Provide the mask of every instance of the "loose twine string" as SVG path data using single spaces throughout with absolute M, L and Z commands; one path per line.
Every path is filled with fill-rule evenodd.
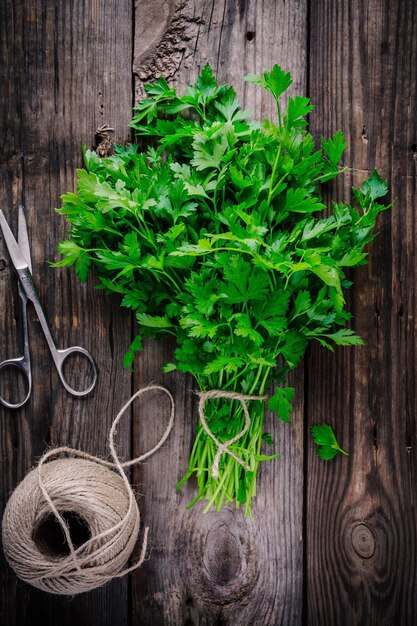
M 241 394 L 234 392 L 228 392 L 220 390 L 211 390 L 199 393 L 199 406 L 198 408 L 200 420 L 205 431 L 217 446 L 217 451 L 214 458 L 211 470 L 212 478 L 219 479 L 219 464 L 221 456 L 224 452 L 228 454 L 248 471 L 252 469 L 245 461 L 234 453 L 230 448 L 231 445 L 241 439 L 250 427 L 250 417 L 246 402 L 250 400 L 265 400 L 269 396 L 254 396 Z M 237 400 L 241 402 L 245 418 L 245 424 L 242 430 L 231 439 L 222 443 L 216 437 L 209 427 L 205 416 L 204 409 L 206 401 L 210 399 L 220 399 L 223 398 Z
M 114 420 L 109 433 L 109 447 L 113 462 L 65 446 L 50 450 L 43 455 L 37 467 L 29 473 L 12 494 L 5 511 L 2 526 L 4 552 L 10 564 L 20 578 L 36 587 L 55 594 L 71 595 L 99 587 L 114 578 L 121 577 L 139 567 L 145 559 L 149 528 L 145 528 L 139 559 L 130 567 L 124 567 L 137 541 L 140 525 L 140 515 L 133 490 L 123 469 L 143 461 L 152 455 L 163 445 L 170 433 L 174 422 L 175 404 L 171 393 L 164 387 L 155 384 L 138 390 L 122 408 Z M 117 426 L 124 412 L 137 397 L 152 390 L 160 390 L 170 398 L 171 411 L 167 428 L 158 443 L 149 451 L 130 461 L 121 462 L 114 442 Z M 68 555 L 46 553 L 40 549 L 35 540 L 36 530 L 52 512 L 65 536 L 69 551 Z M 88 525 L 92 536 L 76 549 L 62 512 L 76 512 Z M 66 453 L 70 458 L 51 459 Z

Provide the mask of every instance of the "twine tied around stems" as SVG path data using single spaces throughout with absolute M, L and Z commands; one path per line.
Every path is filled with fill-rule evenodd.
M 13 493 L 7 505 L 2 524 L 3 547 L 8 562 L 20 578 L 34 586 L 50 593 L 65 595 L 73 595 L 99 587 L 116 577 L 120 577 L 140 566 L 144 562 L 147 545 L 148 528 L 145 528 L 142 546 L 139 558 L 132 566 L 125 567 L 137 541 L 140 527 L 140 514 L 133 489 L 123 469 L 145 460 L 163 445 L 170 433 L 174 422 L 175 404 L 171 393 L 163 387 L 156 384 L 138 390 L 122 408 L 114 420 L 110 430 L 108 441 L 113 461 L 106 461 L 100 458 L 69 447 L 61 447 L 50 450 L 43 455 L 36 468 L 29 472 Z M 114 440 L 117 426 L 123 414 L 135 398 L 152 390 L 161 391 L 168 395 L 171 405 L 171 411 L 167 427 L 158 443 L 149 451 L 132 460 L 123 462 L 119 458 Z M 89 538 L 78 547 L 65 518 L 69 514 L 78 521 L 88 533 Z M 53 542 L 58 524 L 66 541 L 58 538 L 57 548 Z
M 201 422 L 204 429 L 209 436 L 217 446 L 217 451 L 213 461 L 211 472 L 214 479 L 219 479 L 219 464 L 222 453 L 228 454 L 248 471 L 251 470 L 250 466 L 241 458 L 231 451 L 229 446 L 241 439 L 248 430 L 250 426 L 250 417 L 246 402 L 252 400 L 266 400 L 269 396 L 256 396 L 246 395 L 235 392 L 230 392 L 219 390 L 211 390 L 203 392 L 199 392 L 199 405 L 198 409 Z M 245 416 L 245 424 L 243 429 L 231 439 L 222 443 L 215 436 L 208 426 L 204 411 L 204 407 L 207 400 L 212 399 L 220 399 L 223 398 L 241 401 L 243 411 Z

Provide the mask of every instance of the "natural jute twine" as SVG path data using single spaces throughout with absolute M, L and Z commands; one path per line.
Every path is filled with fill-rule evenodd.
M 133 490 L 123 469 L 145 460 L 164 444 L 173 426 L 175 407 L 173 397 L 167 389 L 156 384 L 140 390 L 125 404 L 113 422 L 109 435 L 109 446 L 113 463 L 65 446 L 53 449 L 43 455 L 37 467 L 30 472 L 14 491 L 7 505 L 2 524 L 3 547 L 8 562 L 20 578 L 38 588 L 55 594 L 70 595 L 81 593 L 100 586 L 116 577 L 121 577 L 143 564 L 147 545 L 148 528 L 145 528 L 143 542 L 139 559 L 131 567 L 125 567 L 138 538 L 140 523 L 140 515 Z M 121 462 L 117 454 L 114 441 L 117 426 L 123 414 L 135 398 L 151 390 L 159 390 L 168 395 L 171 403 L 171 412 L 168 425 L 161 439 L 155 447 L 133 460 Z M 37 529 L 52 515 L 56 518 L 66 538 L 69 554 L 58 554 L 40 549 L 35 540 Z M 91 537 L 77 549 L 74 545 L 69 528 L 61 513 L 69 512 L 81 518 L 88 528 Z M 54 460 L 49 459 L 64 454 L 68 456 Z
M 234 392 L 228 392 L 220 390 L 211 390 L 199 393 L 199 415 L 203 428 L 216 445 L 217 449 L 212 466 L 212 478 L 219 479 L 219 464 L 222 453 L 227 453 L 248 471 L 252 469 L 246 462 L 229 449 L 231 445 L 241 439 L 250 427 L 250 417 L 246 402 L 250 400 L 265 400 L 268 396 L 254 396 L 241 394 Z M 223 398 L 237 400 L 241 402 L 245 418 L 245 424 L 243 429 L 231 439 L 222 443 L 215 436 L 208 426 L 204 412 L 204 407 L 207 400 L 212 399 L 220 399 Z

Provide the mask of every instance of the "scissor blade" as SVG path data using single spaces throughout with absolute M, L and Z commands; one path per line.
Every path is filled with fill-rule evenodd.
M 1 209 L 0 210 L 0 226 L 2 230 L 5 242 L 9 252 L 10 257 L 14 266 L 16 270 L 21 270 L 29 267 L 24 257 L 21 252 L 18 244 Z
M 25 259 L 31 273 L 32 273 L 32 266 L 28 233 L 27 224 L 26 220 L 23 206 L 19 204 L 18 223 L 18 243 L 20 250 L 22 254 Z

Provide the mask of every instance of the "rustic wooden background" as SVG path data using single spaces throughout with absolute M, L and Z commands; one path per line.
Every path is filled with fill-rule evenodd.
M 106 454 L 106 435 L 113 417 L 134 389 L 156 379 L 173 391 L 178 405 L 176 428 L 164 450 L 134 472 L 133 480 L 143 494 L 139 503 L 151 536 L 150 560 L 134 575 L 77 598 L 51 597 L 19 582 L 0 557 L 0 623 L 5 626 L 52 625 L 70 626 L 185 625 L 384 626 L 417 624 L 416 433 L 416 290 L 417 36 L 417 5 L 412 0 L 140 0 L 3 0 L 0 4 L 1 51 L 0 56 L 0 206 L 16 228 L 18 203 L 27 208 L 34 261 L 33 275 L 60 346 L 80 344 L 91 350 L 100 368 L 98 385 L 93 395 L 76 400 L 64 392 L 53 368 L 35 315 L 29 312 L 35 389 L 27 406 L 19 411 L 0 410 L 0 447 L 2 504 L 48 444 L 66 443 L 97 454 Z M 60 194 L 72 188 L 83 142 L 93 146 L 96 127 L 109 122 L 119 143 L 131 139 L 127 127 L 133 102 L 143 94 L 142 83 L 161 75 L 181 86 L 194 77 L 207 60 L 213 65 L 220 79 L 235 84 L 242 102 L 259 118 L 272 113 L 272 101 L 239 78 L 247 72 L 261 72 L 277 62 L 294 74 L 293 93 L 308 94 L 318 106 L 310 121 L 315 136 L 344 129 L 349 144 L 344 161 L 352 169 L 330 192 L 349 200 L 351 184 L 360 182 L 375 165 L 389 182 L 396 206 L 379 221 L 380 234 L 372 247 L 369 265 L 355 272 L 350 302 L 355 327 L 366 341 L 365 347 L 327 353 L 315 346 L 294 377 L 298 401 L 291 425 L 269 424 L 284 457 L 262 468 L 254 522 L 231 510 L 202 516 L 200 508 L 184 511 L 191 491 L 176 495 L 174 485 L 185 469 L 196 417 L 191 380 L 177 375 L 161 376 L 160 366 L 172 352 L 172 346 L 148 345 L 138 360 L 133 378 L 120 366 L 134 329 L 130 315 L 90 285 L 81 286 L 71 270 L 52 270 L 44 261 L 57 259 L 56 244 L 65 235 L 65 221 L 54 213 Z M 5 247 L 0 241 L 0 359 L 16 355 L 20 346 L 19 301 Z M 128 456 L 152 445 L 163 427 L 161 399 L 149 397 L 137 404 L 120 433 L 121 451 Z M 323 418 L 331 422 L 351 456 L 326 463 L 316 458 L 308 432 L 310 423 Z

